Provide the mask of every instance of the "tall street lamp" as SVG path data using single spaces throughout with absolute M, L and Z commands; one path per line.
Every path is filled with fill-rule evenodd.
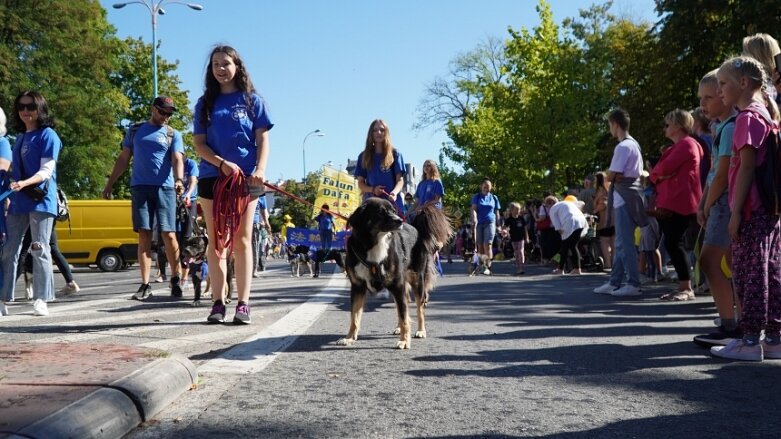
M 156 37 L 157 15 L 163 15 L 167 12 L 161 7 L 164 4 L 180 4 L 197 11 L 203 10 L 203 5 L 192 3 L 188 3 L 181 1 L 157 0 L 135 0 L 126 2 L 116 3 L 111 6 L 115 9 L 120 9 L 131 4 L 139 4 L 145 6 L 150 12 L 152 24 L 152 59 L 153 81 L 153 99 L 158 96 L 158 83 L 157 60 L 157 42 Z
M 311 135 L 315 135 L 319 137 L 325 136 L 325 133 L 320 130 L 321 129 L 317 129 L 307 134 L 304 138 L 302 146 L 303 166 L 304 175 L 303 177 L 305 181 L 306 179 L 306 161 L 305 146 L 307 138 Z

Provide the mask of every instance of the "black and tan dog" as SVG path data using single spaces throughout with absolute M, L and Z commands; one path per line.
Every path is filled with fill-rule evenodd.
M 286 248 L 288 262 L 290 265 L 292 277 L 300 277 L 301 273 L 301 265 L 305 265 L 309 271 L 310 277 L 314 277 L 314 262 L 309 254 L 310 247 L 302 245 L 287 245 Z
M 426 332 L 424 308 L 435 282 L 436 274 L 433 256 L 448 240 L 452 232 L 449 221 L 442 211 L 432 205 L 426 206 L 415 216 L 412 225 L 405 223 L 396 213 L 395 206 L 386 200 L 371 197 L 351 215 L 348 222 L 352 229 L 352 234 L 347 243 L 346 258 L 346 270 L 351 283 L 351 320 L 347 336 L 337 341 L 338 345 L 352 345 L 357 339 L 367 292 L 375 294 L 385 288 L 390 292 L 396 304 L 398 317 L 398 327 L 396 332 L 400 337 L 395 347 L 409 350 L 411 342 L 411 327 L 408 306 L 408 292 L 414 292 L 417 308 L 418 328 L 415 338 L 426 338 Z

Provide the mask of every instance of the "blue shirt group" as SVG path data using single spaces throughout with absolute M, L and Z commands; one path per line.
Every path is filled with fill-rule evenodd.
M 174 187 L 174 182 L 172 170 L 172 152 L 184 153 L 182 134 L 178 131 L 173 129 L 173 138 L 169 147 L 168 127 L 155 125 L 149 122 L 145 122 L 139 128 L 128 130 L 122 142 L 122 147 L 131 150 L 133 158 L 130 186 L 146 185 L 166 187 Z
M 51 158 L 57 161 L 62 145 L 60 138 L 52 128 L 46 127 L 23 133 L 18 136 L 12 153 L 12 178 L 16 181 L 28 179 L 41 169 L 41 158 Z M 50 179 L 38 185 L 42 188 L 47 186 L 47 192 L 43 200 L 38 202 L 34 201 L 22 192 L 16 192 L 12 195 L 9 214 L 24 214 L 32 212 L 43 212 L 56 215 L 57 209 L 57 198 L 56 167 Z M 21 167 L 24 167 L 24 176 Z
M 226 160 L 237 164 L 245 175 L 249 175 L 254 172 L 257 159 L 257 148 L 255 134 L 256 129 L 271 129 L 273 126 L 264 101 L 259 95 L 252 93 L 250 106 L 248 108 L 245 91 L 239 91 L 231 93 L 220 94 L 215 101 L 211 112 L 209 125 L 203 125 L 200 120 L 201 109 L 204 104 L 203 97 L 198 100 L 194 110 L 193 135 L 206 135 L 206 142 L 215 154 Z M 200 160 L 200 178 L 219 177 L 219 171 L 215 166 L 205 160 Z
M 374 186 L 384 186 L 386 192 L 390 193 L 393 189 L 396 183 L 396 176 L 406 174 L 404 161 L 401 153 L 394 152 L 394 160 L 390 168 L 382 169 L 381 165 L 384 155 L 376 152 L 371 169 L 365 169 L 363 165 L 363 151 L 358 156 L 355 172 L 354 173 L 355 177 L 363 177 L 367 185 Z M 400 212 L 404 212 L 403 196 L 398 193 L 395 202 Z M 368 193 L 364 195 L 364 200 L 372 196 Z

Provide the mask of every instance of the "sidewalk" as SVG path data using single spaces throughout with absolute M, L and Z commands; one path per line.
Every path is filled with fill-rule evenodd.
M 192 363 L 185 357 L 171 356 L 167 352 L 130 346 L 78 343 L 60 344 L 18 343 L 14 344 L 0 344 L 0 438 L 22 437 L 26 438 L 93 437 L 121 437 L 141 423 L 149 419 L 187 390 L 193 388 L 197 381 L 197 373 Z

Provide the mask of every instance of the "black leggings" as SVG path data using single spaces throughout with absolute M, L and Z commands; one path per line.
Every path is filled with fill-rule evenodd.
M 688 281 L 691 279 L 690 272 L 690 264 L 685 250 L 683 244 L 683 237 L 685 233 L 695 219 L 695 215 L 683 215 L 675 213 L 669 218 L 658 220 L 662 232 L 664 236 L 664 243 L 679 280 L 680 281 Z
M 560 256 L 559 269 L 563 271 L 565 267 L 567 257 L 571 254 L 572 269 L 580 269 L 580 258 L 581 256 L 579 252 L 578 245 L 583 229 L 580 228 L 573 231 L 571 235 L 567 238 L 562 240 L 559 254 Z

